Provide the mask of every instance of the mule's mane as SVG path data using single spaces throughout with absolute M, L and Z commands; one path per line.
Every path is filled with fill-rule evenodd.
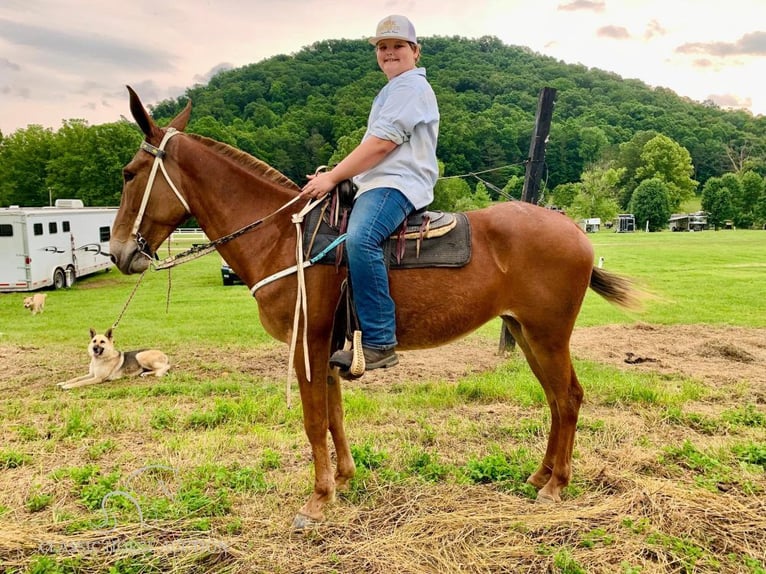
M 266 163 L 250 155 L 227 144 L 219 142 L 203 136 L 190 133 L 186 135 L 219 153 L 233 160 L 242 166 L 276 183 L 294 190 L 300 191 L 300 187 L 294 182 L 286 176 Z

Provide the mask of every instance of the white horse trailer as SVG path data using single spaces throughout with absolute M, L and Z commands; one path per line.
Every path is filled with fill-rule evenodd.
M 43 207 L 33 208 L 13 206 L 0 209 L 0 291 L 32 291 L 51 286 L 56 289 L 70 286 L 80 277 L 111 268 L 112 264 L 108 254 L 110 236 L 117 209 L 101 207 L 84 207 L 80 200 L 57 200 L 55 207 Z

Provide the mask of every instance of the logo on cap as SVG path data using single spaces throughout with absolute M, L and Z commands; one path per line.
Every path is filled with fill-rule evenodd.
M 401 34 L 401 28 L 399 24 L 393 19 L 390 18 L 381 22 L 378 27 L 378 35 Z

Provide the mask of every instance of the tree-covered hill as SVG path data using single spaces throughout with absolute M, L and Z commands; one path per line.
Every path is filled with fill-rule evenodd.
M 645 143 L 658 134 L 689 152 L 691 174 L 698 195 L 709 179 L 746 171 L 766 176 L 766 117 L 721 109 L 711 103 L 697 103 L 664 89 L 599 70 L 564 63 L 517 46 L 507 46 L 496 38 L 424 37 L 422 64 L 437 94 L 442 118 L 437 154 L 447 176 L 486 172 L 481 176 L 490 187 L 513 189 L 521 181 L 535 119 L 538 96 L 543 87 L 555 87 L 557 94 L 547 152 L 546 189 L 579 184 L 588 168 L 620 159 L 622 167 L 630 166 L 642 152 L 635 142 Z M 365 39 L 320 41 L 291 55 L 281 55 L 216 75 L 207 85 L 192 86 L 183 97 L 158 103 L 151 111 L 161 124 L 176 115 L 191 97 L 193 108 L 188 130 L 234 145 L 271 164 L 301 185 L 318 165 L 335 163 L 361 139 L 372 99 L 386 78 L 378 69 L 372 48 Z M 135 153 L 141 134 L 128 122 L 92 126 L 70 119 L 58 132 L 31 125 L 0 140 L 0 203 L 43 204 L 52 192 L 53 197 L 85 197 L 89 204 L 117 204 L 119 197 L 122 165 Z M 635 171 L 626 170 L 605 178 L 621 190 L 613 193 L 625 206 L 638 183 Z
M 697 182 L 734 170 L 730 157 L 746 151 L 762 170 L 766 159 L 766 118 L 743 111 L 728 111 L 682 98 L 669 89 L 651 87 L 638 80 L 625 80 L 613 73 L 565 63 L 489 37 L 477 39 L 434 37 L 424 39 L 422 61 L 438 98 L 442 117 L 438 154 L 448 176 L 521 163 L 527 156 L 540 88 L 555 87 L 557 94 L 548 152 L 548 186 L 578 181 L 585 166 L 618 144 L 629 141 L 636 132 L 647 131 L 661 132 L 687 149 L 692 157 Z M 364 40 L 336 40 L 315 43 L 295 54 L 279 56 L 217 75 L 208 85 L 191 87 L 187 92 L 194 104 L 190 128 L 233 144 L 274 165 L 297 180 L 329 160 L 341 138 L 364 126 L 372 97 L 386 80 L 377 67 L 371 46 Z M 169 119 L 185 105 L 186 97 L 160 103 L 153 110 L 157 117 Z

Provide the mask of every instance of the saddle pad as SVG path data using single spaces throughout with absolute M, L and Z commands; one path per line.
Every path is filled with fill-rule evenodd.
M 468 218 L 462 213 L 455 213 L 456 226 L 450 231 L 439 237 L 434 237 L 421 240 L 418 254 L 417 239 L 405 239 L 405 251 L 400 263 L 396 259 L 397 239 L 389 239 L 384 244 L 384 257 L 391 269 L 432 267 L 462 267 L 470 261 L 471 253 L 471 232 Z M 303 240 L 305 246 L 311 245 L 310 253 L 306 254 L 307 259 L 317 255 L 339 236 L 338 230 L 330 226 L 324 219 L 320 220 L 322 209 L 313 209 L 304 219 Z M 316 263 L 336 265 L 337 246 Z M 346 266 L 347 262 L 344 249 L 341 265 Z

